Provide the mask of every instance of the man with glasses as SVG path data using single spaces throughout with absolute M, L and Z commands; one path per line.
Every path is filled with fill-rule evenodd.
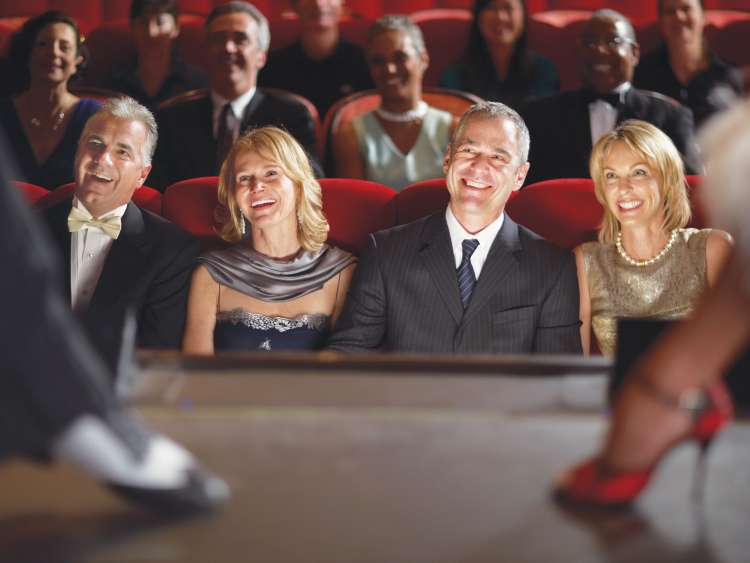
M 241 133 L 250 128 L 271 125 L 283 127 L 295 137 L 311 156 L 315 154 L 316 135 L 314 122 L 308 110 L 300 103 L 257 89 L 257 74 L 265 64 L 270 41 L 268 21 L 254 5 L 241 1 L 232 1 L 217 7 L 208 15 L 205 26 L 207 54 L 210 62 L 209 70 L 210 94 L 162 109 L 157 115 L 161 136 L 155 159 L 154 170 L 147 184 L 162 190 L 172 183 L 189 178 L 217 175 L 223 161 L 231 146 Z M 317 163 L 311 158 L 314 168 L 320 170 Z
M 633 88 L 631 83 L 640 52 L 632 24 L 625 16 L 613 10 L 605 9 L 594 12 L 582 29 L 579 45 L 582 88 L 532 102 L 522 112 L 534 140 L 530 159 L 534 162 L 527 183 L 555 178 L 589 178 L 588 161 L 592 147 L 599 137 L 627 119 L 639 119 L 649 122 L 663 130 L 672 140 L 682 155 L 688 173 L 700 173 L 702 169 L 695 142 L 692 112 L 674 100 L 655 93 Z

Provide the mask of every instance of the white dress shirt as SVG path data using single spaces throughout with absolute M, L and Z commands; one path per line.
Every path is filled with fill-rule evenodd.
M 617 124 L 618 109 L 603 100 L 596 100 L 588 104 L 589 111 L 592 146 L 603 135 L 613 130 Z M 631 87 L 630 82 L 625 82 L 611 92 L 619 94 L 622 101 L 625 94 Z
M 477 239 L 479 243 L 470 260 L 476 279 L 478 280 L 492 244 L 504 221 L 504 212 L 495 220 L 488 225 L 481 231 L 475 234 L 468 233 L 456 218 L 449 205 L 446 209 L 446 220 L 449 232 L 453 252 L 455 260 L 456 270 L 459 266 L 463 257 L 463 251 L 462 244 L 465 239 Z
M 253 87 L 248 91 L 232 101 L 227 100 L 211 90 L 211 97 L 213 109 L 212 114 L 213 133 L 214 138 L 218 138 L 219 122 L 222 110 L 228 102 L 231 106 L 231 110 L 234 115 L 237 126 L 233 132 L 233 139 L 235 140 L 239 137 L 240 127 L 244 114 L 246 108 L 253 98 L 256 92 L 257 88 Z
M 90 302 L 104 266 L 108 254 L 114 241 L 111 237 L 96 227 L 87 227 L 71 234 L 71 257 L 70 270 L 71 304 L 74 311 L 79 312 L 85 310 Z M 122 217 L 126 211 L 127 205 L 122 205 L 101 217 L 102 219 L 114 216 Z M 89 218 L 93 217 L 83 204 L 74 198 L 73 205 Z

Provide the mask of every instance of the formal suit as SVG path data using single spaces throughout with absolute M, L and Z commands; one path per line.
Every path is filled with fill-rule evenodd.
M 588 163 L 592 147 L 590 123 L 587 93 L 583 90 L 576 90 L 533 101 L 524 108 L 522 115 L 529 129 L 531 138 L 530 157 L 531 166 L 525 184 L 555 178 L 589 178 Z M 658 127 L 671 138 L 683 157 L 688 174 L 702 173 L 702 166 L 695 141 L 693 119 L 690 110 L 656 93 L 630 88 L 625 94 L 623 103 L 618 111 L 617 124 L 629 119 L 644 120 Z
M 185 322 L 190 278 L 199 252 L 199 243 L 195 238 L 162 218 L 130 202 L 122 218 L 122 229 L 118 238 L 114 240 L 104 263 L 103 269 L 85 315 L 86 324 L 92 328 L 91 333 L 93 341 L 109 360 L 116 361 L 112 354 L 119 349 L 118 339 L 123 320 L 129 308 L 135 312 L 138 327 L 137 346 L 148 348 L 180 348 Z M 65 265 L 64 278 L 65 296 L 70 300 L 71 237 L 67 227 L 67 218 L 72 203 L 68 200 L 46 210 L 43 215 Z
M 159 126 L 159 137 L 152 171 L 146 183 L 162 191 L 172 183 L 189 178 L 218 175 L 221 163 L 217 162 L 217 142 L 213 129 L 211 96 L 207 95 L 163 109 L 155 115 Z M 273 125 L 281 127 L 291 133 L 307 152 L 317 173 L 321 170 L 314 156 L 316 152 L 316 131 L 314 122 L 307 109 L 296 101 L 270 94 L 259 88 L 246 108 L 240 126 L 241 133 L 253 127 Z
M 343 312 L 328 343 L 330 349 L 342 351 L 363 351 L 381 349 L 386 351 L 452 353 L 580 353 L 578 286 L 574 261 L 571 253 L 559 249 L 513 221 L 507 215 L 491 247 L 466 310 L 460 300 L 455 262 L 444 212 L 371 235 L 369 247 L 358 263 Z

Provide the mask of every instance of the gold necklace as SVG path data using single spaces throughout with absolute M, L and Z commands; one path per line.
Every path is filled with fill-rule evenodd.
M 51 119 L 51 130 L 55 131 L 59 128 L 63 121 L 65 117 L 65 113 L 62 109 L 58 109 L 53 112 Z M 30 123 L 33 127 L 38 128 L 42 128 L 42 121 L 37 117 L 35 116 L 30 119 Z
M 658 261 L 667 254 L 676 241 L 678 236 L 677 229 L 672 231 L 672 232 L 667 244 L 663 247 L 661 251 L 651 258 L 646 260 L 636 260 L 627 254 L 622 243 L 622 231 L 618 232 L 616 243 L 616 247 L 619 254 L 628 264 L 639 267 L 646 267 Z

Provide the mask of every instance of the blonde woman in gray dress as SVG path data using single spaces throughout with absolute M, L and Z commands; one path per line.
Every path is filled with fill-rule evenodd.
M 685 228 L 690 218 L 690 207 L 681 156 L 668 136 L 650 123 L 630 119 L 603 136 L 594 146 L 590 160 L 590 169 L 597 199 L 605 209 L 598 242 L 585 243 L 575 249 L 579 280 L 582 346 L 585 354 L 590 351 L 592 330 L 599 348 L 605 355 L 614 355 L 617 319 L 624 317 L 665 319 L 681 319 L 690 314 L 707 287 L 712 286 L 731 249 L 731 238 L 723 231 Z

